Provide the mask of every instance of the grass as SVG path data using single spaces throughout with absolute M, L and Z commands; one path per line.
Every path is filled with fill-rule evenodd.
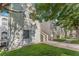
M 74 51 L 61 48 L 54 47 L 46 44 L 34 44 L 32 45 L 26 46 L 22 48 L 12 51 L 6 51 L 1 54 L 3 56 L 79 56 L 79 52 Z

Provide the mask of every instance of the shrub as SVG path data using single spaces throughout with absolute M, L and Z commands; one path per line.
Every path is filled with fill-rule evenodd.
M 79 44 L 79 39 L 74 39 L 76 40 L 72 40 L 71 43 L 74 44 Z
M 63 42 L 66 40 L 64 39 L 56 39 L 53 41 Z

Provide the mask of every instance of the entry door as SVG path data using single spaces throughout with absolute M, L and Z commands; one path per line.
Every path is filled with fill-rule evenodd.
M 29 39 L 29 36 L 30 30 L 24 30 L 23 33 L 23 39 Z
M 31 33 L 31 30 L 23 30 L 23 38 L 25 42 L 25 43 L 29 43 L 32 42 L 30 31 Z
M 8 40 L 8 36 L 7 32 L 2 32 L 1 35 L 1 46 L 3 46 L 3 47 L 7 46 Z

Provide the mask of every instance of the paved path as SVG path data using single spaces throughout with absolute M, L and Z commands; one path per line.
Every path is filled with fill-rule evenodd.
M 45 42 L 43 43 L 47 44 L 58 47 L 68 49 L 76 51 L 79 51 L 79 44 L 72 44 L 59 42 L 53 41 L 47 41 L 49 42 Z

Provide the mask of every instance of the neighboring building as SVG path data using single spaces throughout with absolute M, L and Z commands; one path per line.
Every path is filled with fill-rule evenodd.
M 27 45 L 33 43 L 39 43 L 40 41 L 40 23 L 37 21 L 33 22 L 35 21 L 32 21 L 31 17 L 30 19 L 30 14 L 32 10 L 33 9 L 29 10 L 31 9 L 29 8 L 34 8 L 32 4 L 13 4 L 12 6 L 14 10 L 27 10 L 23 13 L 15 13 L 11 14 L 13 15 L 13 20 L 16 20 L 13 22 L 17 25 L 15 25 L 17 29 L 16 30 L 12 30 L 16 32 L 12 35 L 10 35 L 14 37 L 14 38 L 10 40 L 12 40 L 10 44 L 10 46 L 11 44 L 10 49 L 13 49 L 24 46 L 25 45 Z M 15 7 L 16 6 L 18 7 Z M 14 28 L 14 27 L 13 26 L 13 28 Z
M 33 5 L 31 4 L 11 4 L 11 8 L 15 10 L 26 10 L 22 13 L 12 13 L 8 15 L 7 13 L 6 15 L 7 12 L 4 13 L 6 14 L 0 15 L 0 22 L 1 20 L 0 29 L 0 34 L 1 38 L 0 36 L 0 41 L 3 45 L 4 44 L 6 45 L 2 47 L 6 47 L 10 50 L 16 49 L 23 46 L 33 43 L 39 43 L 40 41 L 40 23 L 37 21 L 32 21 L 32 19 L 30 19 L 30 12 L 32 12 L 32 9 L 30 11 L 30 8 L 33 8 L 34 9 Z M 1 40 L 5 41 L 5 43 L 1 41 Z M 0 46 L 2 46 L 1 44 Z
M 51 26 L 51 21 L 46 21 L 48 22 L 43 22 L 40 24 L 41 32 L 41 40 L 42 42 L 45 41 L 51 40 L 51 31 L 50 24 Z
M 41 23 L 40 22 L 41 34 L 41 41 L 43 42 L 48 41 L 52 41 L 56 39 L 64 39 L 66 35 L 66 37 L 67 39 L 72 38 L 73 41 L 76 37 L 76 31 L 74 30 L 71 31 L 59 26 L 58 27 L 54 21 L 46 21 L 48 22 L 44 21 Z
M 4 16 L 0 15 L 0 46 L 6 46 L 9 39 L 9 28 L 8 24 L 9 22 L 8 23 L 9 18 L 6 16 Z

